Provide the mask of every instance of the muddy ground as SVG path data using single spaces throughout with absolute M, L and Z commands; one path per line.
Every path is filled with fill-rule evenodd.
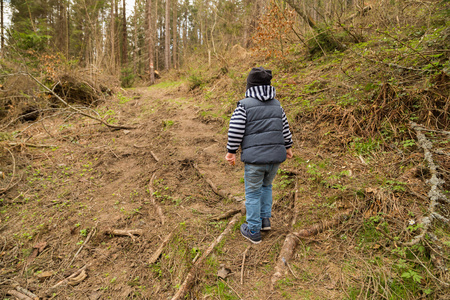
M 230 167 L 224 159 L 226 142 L 227 121 L 207 113 L 211 108 L 188 91 L 182 83 L 167 87 L 143 87 L 130 90 L 100 106 L 101 116 L 113 123 L 131 125 L 134 129 L 112 130 L 91 119 L 66 114 L 63 118 L 51 117 L 33 125 L 26 123 L 16 130 L 26 129 L 27 142 L 2 153 L 4 173 L 16 172 L 14 181 L 3 180 L 2 186 L 13 185 L 2 197 L 0 220 L 0 298 L 10 299 L 7 293 L 17 285 L 32 291 L 41 298 L 56 299 L 171 299 L 201 256 L 223 231 L 232 217 L 219 220 L 213 219 L 226 211 L 243 208 L 243 163 Z M 274 183 L 274 205 L 271 231 L 263 233 L 263 243 L 255 246 L 240 236 L 239 227 L 246 219 L 241 214 L 237 223 L 198 267 L 187 299 L 337 299 L 352 298 L 369 286 L 367 258 L 353 249 L 361 243 L 355 234 L 362 223 L 354 218 L 312 237 L 300 241 L 281 279 L 273 286 L 271 280 L 285 236 L 293 229 L 307 228 L 357 206 L 358 196 L 349 186 L 357 186 L 372 166 L 369 162 L 351 155 L 337 144 L 338 139 L 327 139 L 322 128 L 313 122 L 300 124 L 293 120 L 295 157 L 282 165 L 281 171 Z M 372 161 L 384 161 L 383 172 L 398 172 L 398 166 L 390 163 L 396 159 L 390 155 L 375 157 Z M 54 286 L 84 266 L 86 277 L 79 282 Z M 148 261 L 170 233 L 173 233 L 155 264 Z M 115 229 L 136 230 L 133 234 L 123 236 L 112 234 Z M 218 278 L 217 272 L 223 267 L 230 271 L 225 279 Z M 422 157 L 406 157 L 407 162 L 418 162 Z M 399 210 L 397 217 L 407 218 L 407 212 Z M 422 182 L 417 182 L 418 192 L 424 188 Z M 411 210 L 420 213 L 418 206 L 412 205 Z M 378 245 L 379 255 L 385 245 Z M 350 296 L 353 285 L 357 292 Z M 365 216 L 372 216 L 368 208 Z

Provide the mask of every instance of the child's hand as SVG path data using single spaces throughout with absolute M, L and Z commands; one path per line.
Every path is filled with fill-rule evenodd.
M 286 155 L 288 159 L 291 159 L 293 156 L 292 148 L 288 148 L 290 149 L 286 149 Z
M 231 166 L 234 166 L 236 162 L 236 154 L 232 153 L 227 153 L 225 157 L 225 158 Z

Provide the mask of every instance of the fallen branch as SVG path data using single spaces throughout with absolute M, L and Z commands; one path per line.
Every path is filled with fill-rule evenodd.
M 338 225 L 345 220 L 349 218 L 349 213 L 344 213 L 336 216 L 330 221 L 325 221 L 305 229 L 303 229 L 297 232 L 292 232 L 287 235 L 279 255 L 278 257 L 278 261 L 275 267 L 275 271 L 271 279 L 272 289 L 274 288 L 275 284 L 283 275 L 287 273 L 286 265 L 288 266 L 300 238 L 310 237 L 318 234 L 330 228 L 334 227 Z
M 16 290 L 21 293 L 29 297 L 34 300 L 39 300 L 39 297 L 33 293 L 26 289 L 19 286 L 16 286 Z
M 87 237 L 85 241 L 82 244 L 78 251 L 77 251 L 69 264 L 69 268 L 70 267 L 77 256 L 81 251 L 83 248 L 89 241 L 93 235 L 95 235 L 96 230 L 95 226 L 90 232 Z
M 249 249 L 250 249 L 251 245 L 249 245 L 244 252 L 243 255 L 242 263 L 241 268 L 241 285 L 243 285 L 244 269 L 246 256 Z
M 153 151 L 150 151 L 150 153 L 157 163 L 158 161 L 159 163 L 159 158 L 157 157 Z
M 121 229 L 109 229 L 104 232 L 107 234 L 118 236 L 128 236 L 133 237 L 133 235 L 141 235 L 143 234 L 143 230 L 141 229 L 120 230 Z
M 67 280 L 67 283 L 72 286 L 74 286 L 78 284 L 82 281 L 87 277 L 86 271 L 84 270 L 83 270 L 75 277 L 71 278 Z
M 163 242 L 159 247 L 153 254 L 149 261 L 149 264 L 153 264 L 157 261 L 161 254 L 163 250 L 168 243 L 170 241 L 178 227 L 178 226 L 167 236 L 166 237 Z
M 148 187 L 151 199 L 153 205 L 156 209 L 158 215 L 159 215 L 161 222 L 162 225 L 164 225 L 165 221 L 165 217 L 162 211 L 162 208 L 157 204 L 154 196 L 153 183 L 154 180 L 156 176 L 156 173 L 153 173 L 149 183 L 149 187 Z
M 404 243 L 402 244 L 406 246 L 411 246 L 417 244 L 423 239 L 430 228 L 433 220 L 435 218 L 448 223 L 448 219 L 436 212 L 436 208 L 439 204 L 439 200 L 448 204 L 450 201 L 441 190 L 441 188 L 445 181 L 439 178 L 438 167 L 433 161 L 432 152 L 432 144 L 421 131 L 427 130 L 414 122 L 410 122 L 410 126 L 416 131 L 419 146 L 424 150 L 424 157 L 430 170 L 431 178 L 426 181 L 430 186 L 430 191 L 427 193 L 430 201 L 428 209 L 428 216 L 425 216 L 421 219 L 422 229 L 421 233 L 413 238 L 410 242 Z
M 54 286 L 50 287 L 50 290 L 56 289 L 58 287 L 64 285 L 70 284 L 71 281 L 73 283 L 75 279 L 81 278 L 84 276 L 86 275 L 87 277 L 85 270 L 90 264 L 87 264 L 77 271 L 68 277 L 60 281 L 56 284 Z M 70 282 L 68 281 L 71 280 Z M 85 277 L 83 278 L 84 279 Z
M 117 129 L 136 129 L 136 127 L 128 126 L 116 125 L 110 124 L 99 118 L 90 115 L 71 105 L 63 99 L 51 89 L 46 86 L 36 78 L 32 75 L 29 73 L 21 73 L 28 76 L 32 79 L 47 91 L 54 95 L 57 99 L 75 112 L 79 114 L 97 121 L 110 128 Z
M 247 214 L 246 213 L 246 209 L 247 208 L 243 207 L 239 209 L 233 209 L 226 212 L 222 214 L 211 218 L 211 221 L 217 221 L 229 218 L 229 217 L 233 216 L 238 213 L 240 213 L 243 215 Z
M 204 172 L 202 172 L 196 164 L 193 164 L 193 167 L 196 169 L 200 176 L 202 176 L 211 188 L 215 194 L 225 199 L 230 199 L 230 195 L 218 189 L 212 181 L 208 178 L 203 176 Z
M 9 142 L 8 145 L 13 147 L 16 146 L 25 146 L 33 148 L 55 148 L 58 146 L 54 145 L 49 145 L 35 144 L 25 143 Z
M 33 299 L 17 291 L 13 290 L 9 290 L 8 292 L 7 290 L 7 294 L 11 295 L 15 297 L 20 300 L 33 300 Z
M 231 220 L 228 224 L 224 231 L 217 237 L 215 241 L 213 241 L 205 251 L 198 261 L 194 264 L 184 281 L 177 292 L 172 298 L 172 300 L 180 300 L 185 298 L 185 296 L 188 292 L 193 284 L 198 270 L 203 263 L 207 257 L 212 251 L 217 244 L 221 242 L 225 235 L 227 235 L 238 221 L 241 215 L 237 213 Z

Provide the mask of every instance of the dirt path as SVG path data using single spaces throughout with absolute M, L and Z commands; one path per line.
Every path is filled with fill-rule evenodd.
M 231 218 L 213 222 L 211 218 L 231 209 L 242 208 L 243 187 L 243 164 L 239 162 L 233 169 L 225 163 L 226 125 L 223 121 L 202 117 L 203 105 L 201 101 L 183 96 L 183 87 L 176 86 L 169 89 L 140 88 L 127 93 L 100 110 L 113 121 L 135 125 L 137 129 L 111 131 L 89 120 L 70 119 L 45 122 L 43 127 L 34 126 L 28 131 L 36 143 L 58 145 L 57 149 L 23 149 L 28 159 L 23 183 L 7 195 L 5 202 L 9 203 L 1 219 L 9 221 L 1 228 L 4 245 L 2 255 L 2 296 L 6 297 L 6 291 L 14 282 L 35 292 L 41 297 L 48 296 L 58 299 L 171 299 L 199 257 L 222 232 Z M 309 263 L 307 270 L 299 265 L 306 258 L 311 247 L 303 244 L 301 251 L 295 255 L 293 269 L 274 291 L 270 289 L 270 281 L 279 251 L 290 225 L 292 192 L 276 195 L 273 218 L 273 230 L 263 235 L 263 244 L 252 245 L 240 236 L 239 227 L 246 217 L 241 216 L 238 223 L 199 267 L 190 295 L 191 299 L 282 299 L 286 297 L 326 299 L 341 298 L 336 289 L 338 267 L 327 259 Z M 54 290 L 48 289 L 86 264 L 88 277 L 77 285 L 60 287 Z M 149 265 L 149 259 L 170 233 L 173 233 L 157 262 Z M 141 234 L 133 236 L 116 236 L 109 233 L 112 229 L 141 230 Z M 216 277 L 221 264 L 232 272 L 224 282 Z M 46 244 L 45 250 L 35 257 L 31 253 L 34 245 L 41 242 Z M 281 175 L 277 180 L 278 187 L 294 184 Z M 210 183 L 223 193 L 231 196 L 227 200 L 215 193 Z M 308 213 L 307 207 L 298 209 L 301 217 Z M 248 253 L 241 276 L 243 252 Z M 321 278 L 320 284 L 312 288 L 315 278 Z M 334 274 L 322 273 L 324 266 Z M 294 278 L 298 272 L 303 279 Z M 308 203 L 312 199 L 305 198 L 303 202 Z M 157 211 L 159 206 L 163 218 Z

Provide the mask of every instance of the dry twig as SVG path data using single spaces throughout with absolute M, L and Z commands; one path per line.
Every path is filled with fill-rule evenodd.
M 411 246 L 420 242 L 425 236 L 431 226 L 433 219 L 438 219 L 448 223 L 450 221 L 436 211 L 440 201 L 449 204 L 450 200 L 442 193 L 441 188 L 445 182 L 439 178 L 438 167 L 434 162 L 432 155 L 432 144 L 422 132 L 425 129 L 414 122 L 410 122 L 411 127 L 416 131 L 419 146 L 424 150 L 424 156 L 430 170 L 431 178 L 426 182 L 431 186 L 428 195 L 430 201 L 428 209 L 428 215 L 423 217 L 420 222 L 422 225 L 422 230 L 420 234 L 416 236 L 410 241 L 403 244 L 406 246 Z
M 85 271 L 90 264 L 87 264 L 77 271 L 68 277 L 60 281 L 56 284 L 54 286 L 50 287 L 50 290 L 52 290 L 62 285 L 71 284 L 72 286 L 71 282 L 73 283 L 75 279 L 79 277 L 80 276 L 84 277 L 83 279 L 87 276 L 85 272 Z
M 84 241 L 79 249 L 75 254 L 73 258 L 69 264 L 69 266 L 72 265 L 73 262 L 77 256 L 81 251 L 83 248 L 89 241 L 94 234 L 95 236 L 96 231 L 96 227 L 94 227 L 90 232 L 87 237 L 85 241 Z
M 13 290 L 9 290 L 8 292 L 7 290 L 7 294 L 11 295 L 15 297 L 20 300 L 33 300 L 33 299 L 17 291 Z
M 210 179 L 203 176 L 204 172 L 202 172 L 196 164 L 193 164 L 193 167 L 196 169 L 200 176 L 204 177 L 205 180 L 211 188 L 215 194 L 216 194 L 224 199 L 229 199 L 230 195 L 229 195 L 223 191 L 218 189 L 215 185 Z
M 246 256 L 249 249 L 250 249 L 251 245 L 249 245 L 244 252 L 243 255 L 241 270 L 241 285 L 243 285 L 244 269 Z
M 165 221 L 165 217 L 162 211 L 162 208 L 157 204 L 154 196 L 153 183 L 154 180 L 156 176 L 156 171 L 152 176 L 149 183 L 148 187 L 151 199 L 151 201 L 153 205 L 156 209 L 158 215 L 159 215 L 161 222 L 162 225 L 164 225 Z
M 166 236 L 166 237 L 162 243 L 159 247 L 153 254 L 149 261 L 149 264 L 152 264 L 156 262 L 160 256 L 163 250 L 168 243 L 171 239 L 176 231 L 178 227 L 178 225 L 170 234 Z
M 29 297 L 34 300 L 39 300 L 39 297 L 33 293 L 26 289 L 19 286 L 16 286 L 16 290 L 21 293 Z
M 213 241 L 205 251 L 199 260 L 197 261 L 188 274 L 177 292 L 172 298 L 172 300 L 179 300 L 183 299 L 190 289 L 194 282 L 197 271 L 214 248 L 232 229 L 234 225 L 238 222 L 240 215 L 238 212 L 231 220 L 228 224 L 224 231 Z
M 120 230 L 121 229 L 109 229 L 104 232 L 107 234 L 109 234 L 119 236 L 129 236 L 133 238 L 133 235 L 141 235 L 143 234 L 143 230 L 141 229 Z

